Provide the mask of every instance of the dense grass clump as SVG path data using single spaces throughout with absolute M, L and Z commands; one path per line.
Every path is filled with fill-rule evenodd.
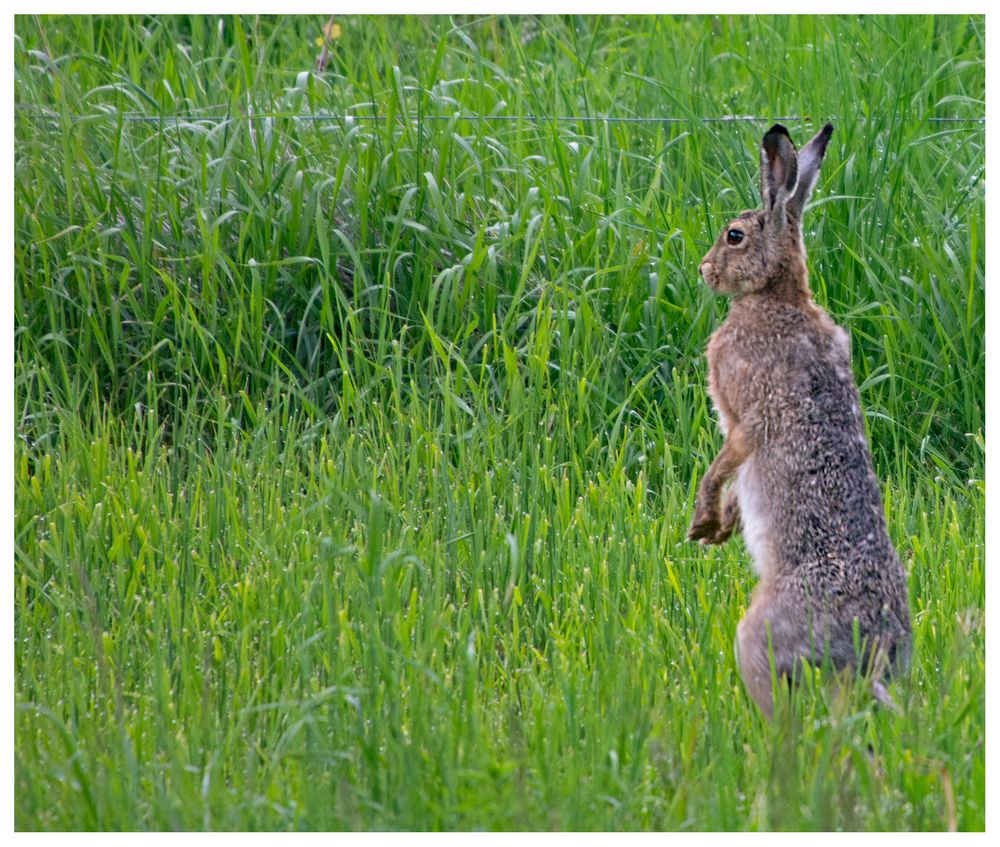
M 653 828 L 978 829 L 984 826 L 984 127 L 983 17 L 619 18 L 341 18 L 317 71 L 324 18 L 18 17 L 15 29 L 15 585 L 16 810 L 19 829 Z M 829 118 L 837 125 L 806 229 L 816 299 L 848 328 L 892 535 L 908 568 L 915 637 L 913 673 L 893 689 L 902 713 L 875 712 L 864 698 L 833 705 L 821 680 L 806 680 L 783 724 L 765 725 L 741 689 L 730 644 L 754 581 L 740 542 L 708 551 L 682 541 L 698 476 L 719 444 L 704 388 L 703 344 L 727 308 L 698 283 L 696 264 L 729 214 L 756 205 L 756 148 L 767 119 L 783 115 L 800 141 Z M 763 121 L 709 121 L 750 114 Z

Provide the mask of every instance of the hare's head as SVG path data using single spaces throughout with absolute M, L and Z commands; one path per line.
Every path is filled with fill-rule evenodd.
M 824 126 L 798 154 L 785 127 L 776 123 L 764 136 L 761 148 L 761 184 L 762 206 L 761 210 L 745 211 L 728 223 L 713 246 L 702 260 L 699 270 L 706 283 L 717 293 L 739 296 L 764 290 L 777 280 L 787 277 L 793 269 L 800 266 L 804 269 L 804 248 L 802 244 L 800 222 L 803 209 L 816 183 L 820 165 L 833 129 L 831 123 Z

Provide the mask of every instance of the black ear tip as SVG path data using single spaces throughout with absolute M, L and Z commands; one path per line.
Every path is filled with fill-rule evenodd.
M 779 123 L 776 123 L 769 129 L 765 135 L 766 138 L 776 135 L 782 135 L 790 139 L 789 133 L 785 126 Z
M 828 121 L 823 128 L 822 131 L 824 138 L 828 139 L 832 134 L 834 130 L 834 125 Z

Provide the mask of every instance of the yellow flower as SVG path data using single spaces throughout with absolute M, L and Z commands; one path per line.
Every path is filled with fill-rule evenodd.
M 342 30 L 340 24 L 335 23 L 332 19 L 326 23 L 323 28 L 323 35 L 328 40 L 337 40 L 341 36 Z

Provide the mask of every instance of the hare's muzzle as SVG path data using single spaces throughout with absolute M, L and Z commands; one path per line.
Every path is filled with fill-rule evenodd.
M 702 278 L 710 288 L 715 288 L 714 283 L 713 274 L 714 268 L 711 262 L 702 262 L 699 267 L 699 273 Z

